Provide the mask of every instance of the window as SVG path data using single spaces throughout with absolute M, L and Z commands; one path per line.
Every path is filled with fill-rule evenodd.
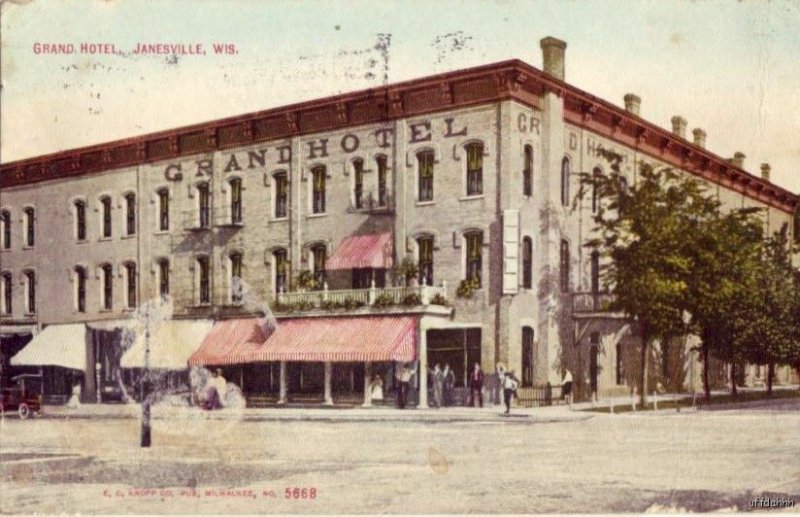
M 86 205 L 84 201 L 80 200 L 74 202 L 75 216 L 75 236 L 78 241 L 82 241 L 86 239 Z
M 75 268 L 75 294 L 76 310 L 82 313 L 86 312 L 86 284 L 87 274 L 85 268 L 79 266 Z
M 418 263 L 420 283 L 424 283 L 427 285 L 433 285 L 433 236 L 422 236 L 417 239 L 418 249 Z
M 363 161 L 359 159 L 353 160 L 354 186 L 354 205 L 356 209 L 360 209 L 364 207 L 363 190 L 363 177 L 364 173 L 363 166 Z
M 570 260 L 569 245 L 566 240 L 562 240 L 560 246 L 560 286 L 561 292 L 568 292 L 570 285 Z
M 201 304 L 210 304 L 210 267 L 209 258 L 205 256 L 197 258 L 196 262 L 197 268 L 198 294 L 198 302 Z
M 36 313 L 36 276 L 34 271 L 26 271 L 24 274 L 25 278 L 26 300 L 26 311 L 28 314 L 32 314 Z
M 275 218 L 283 218 L 287 217 L 288 199 L 288 183 L 287 179 L 288 177 L 286 172 L 282 172 L 274 174 L 275 188 L 275 210 L 274 214 Z
M 199 226 L 201 228 L 208 228 L 210 224 L 210 192 L 208 183 L 201 183 L 197 185 Z
M 235 178 L 229 181 L 230 189 L 231 213 L 231 223 L 237 224 L 242 222 L 242 186 L 241 179 Z
M 592 185 L 592 203 L 591 207 L 592 209 L 592 213 L 596 213 L 598 209 L 598 198 L 597 185 L 598 177 L 602 174 L 602 170 L 598 167 L 593 169 L 593 174 L 595 181 Z
M 523 240 L 522 261 L 523 272 L 523 288 L 528 289 L 532 289 L 532 239 L 529 237 L 524 237 Z
M 112 235 L 112 221 L 111 216 L 112 204 L 111 197 L 106 196 L 101 198 L 102 224 L 102 238 L 110 238 Z
M 160 231 L 165 231 L 169 230 L 169 191 L 166 187 L 158 190 L 157 194 L 158 196 L 158 206 L 159 220 L 158 227 Z
M 623 349 L 622 343 L 617 343 L 616 348 L 616 385 L 624 385 L 624 370 Z
M 591 264 L 591 293 L 600 293 L 599 270 L 600 265 L 599 262 L 599 251 L 593 251 L 590 256 Z
M 11 216 L 9 211 L 5 210 L 0 213 L 0 223 L 2 226 L 2 245 L 3 249 L 10 249 L 11 245 Z
M 105 264 L 101 266 L 102 282 L 102 306 L 104 310 L 111 310 L 113 307 L 113 283 L 112 266 L 109 264 Z
M 482 194 L 483 152 L 484 148 L 482 144 L 478 143 L 473 143 L 466 146 L 467 164 L 467 195 L 478 195 Z
M 387 167 L 387 157 L 382 155 L 376 158 L 377 165 L 378 183 L 378 205 L 382 207 L 386 206 L 388 204 L 387 193 L 387 178 L 388 174 Z
M 5 272 L 0 275 L 0 280 L 2 280 L 2 314 L 9 315 L 12 313 L 12 274 L 9 272 Z
M 533 355 L 534 351 L 534 330 L 530 327 L 526 326 L 522 328 L 522 376 L 521 383 L 522 387 L 529 387 L 533 385 L 534 379 L 534 359 Z
M 170 289 L 170 277 L 169 279 L 170 264 L 168 259 L 161 259 L 158 264 L 158 268 L 159 294 L 162 296 L 168 296 Z
M 275 272 L 275 277 L 274 286 L 276 294 L 286 292 L 288 287 L 287 283 L 288 271 L 287 250 L 283 249 L 280 249 L 273 252 Z
M 325 212 L 326 196 L 326 170 L 324 166 L 319 166 L 312 169 L 313 187 L 313 201 L 312 212 L 316 214 Z
M 466 246 L 466 280 L 476 281 L 480 288 L 481 282 L 482 258 L 483 232 L 470 232 L 465 234 Z
M 562 161 L 561 172 L 561 198 L 562 206 L 568 206 L 570 201 L 570 163 L 568 158 L 564 157 Z
M 231 302 L 236 303 L 241 302 L 242 300 L 243 291 L 241 282 L 242 276 L 242 255 L 239 253 L 233 253 L 229 255 L 230 277 L 231 295 L 230 293 Z
M 128 308 L 135 308 L 137 305 L 137 282 L 136 263 L 125 263 L 126 291 L 126 302 Z
M 134 193 L 130 193 L 125 195 L 126 213 L 126 235 L 130 236 L 136 234 L 136 199 Z
M 423 151 L 417 153 L 418 167 L 418 201 L 422 202 L 429 201 L 433 201 L 433 185 L 434 163 L 434 155 L 433 151 Z
M 523 195 L 528 197 L 532 196 L 533 182 L 533 147 L 527 144 L 524 148 L 524 157 L 523 180 Z
M 35 213 L 34 208 L 30 207 L 24 208 L 24 221 L 26 240 L 26 246 L 33 247 L 35 243 Z
M 322 286 L 326 279 L 326 273 L 325 269 L 326 265 L 326 248 L 324 244 L 317 244 L 311 248 L 313 267 L 313 272 L 319 286 Z

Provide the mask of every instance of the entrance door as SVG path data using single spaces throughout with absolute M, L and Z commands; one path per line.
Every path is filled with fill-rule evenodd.
M 592 394 L 596 394 L 598 389 L 598 359 L 599 337 L 599 333 L 591 333 L 590 360 L 590 389 Z

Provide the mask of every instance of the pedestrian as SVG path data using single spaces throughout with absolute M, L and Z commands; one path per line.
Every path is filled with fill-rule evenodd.
M 383 382 L 379 374 L 375 374 L 372 381 L 370 385 L 370 397 L 373 402 L 379 401 L 383 401 L 384 397 L 383 392 Z
M 483 392 L 484 374 L 481 369 L 480 364 L 476 362 L 469 378 L 470 396 L 470 406 L 474 406 L 476 398 L 477 397 L 480 407 L 483 407 Z
M 436 363 L 434 368 L 431 372 L 431 375 L 433 383 L 433 399 L 434 407 L 438 408 L 442 406 L 443 397 L 444 377 L 443 373 L 440 367 L 439 363 Z
M 444 378 L 444 392 L 443 397 L 445 406 L 449 406 L 453 404 L 453 395 L 455 383 L 455 376 L 453 371 L 448 363 L 445 363 L 443 372 Z
M 68 400 L 67 407 L 70 409 L 77 409 L 80 407 L 81 403 L 82 388 L 80 380 L 76 379 L 73 382 L 71 398 Z
M 495 371 L 492 377 L 492 403 L 495 405 L 499 405 L 502 403 L 502 399 L 501 395 L 503 387 L 503 383 L 505 378 L 505 365 L 502 363 L 497 363 Z
M 517 388 L 519 384 L 517 379 L 512 371 L 506 371 L 505 374 L 503 384 L 503 393 L 504 403 L 506 407 L 505 414 L 510 414 L 511 400 L 513 396 L 515 396 Z
M 562 397 L 567 403 L 571 405 L 572 401 L 572 393 L 573 379 L 572 375 L 568 369 L 564 368 L 563 372 L 562 387 Z
M 399 409 L 405 409 L 407 402 L 410 382 L 413 372 L 404 364 L 396 374 L 396 377 L 399 382 L 399 387 L 397 401 Z
M 227 383 L 225 379 L 222 375 L 222 370 L 218 368 L 212 372 L 212 377 L 206 386 L 206 390 L 204 404 L 205 409 L 210 410 L 221 409 L 224 405 L 223 401 L 227 391 Z

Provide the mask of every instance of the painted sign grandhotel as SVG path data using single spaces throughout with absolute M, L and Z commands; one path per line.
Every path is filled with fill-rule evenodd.
M 636 345 L 622 316 L 605 311 L 598 257 L 581 245 L 591 234 L 597 199 L 574 201 L 579 173 L 608 167 L 596 149 L 612 149 L 624 156 L 623 171 L 633 184 L 639 160 L 678 169 L 703 180 L 727 206 L 760 206 L 769 232 L 787 225 L 797 234 L 798 196 L 770 182 L 766 163 L 757 177 L 744 170 L 742 153 L 726 160 L 705 149 L 705 131 L 696 128 L 688 141 L 686 119 L 675 116 L 669 132 L 639 117 L 640 98 L 626 94 L 624 110 L 564 82 L 565 43 L 550 37 L 541 40 L 544 70 L 512 60 L 177 129 L 4 164 L 0 167 L 1 267 L 0 327 L 5 375 L 30 368 L 43 371 L 47 396 L 68 395 L 72 382 L 82 382 L 84 400 L 118 400 L 144 365 L 142 338 L 130 343 L 123 338 L 138 305 L 166 293 L 175 302 L 172 318 L 158 327 L 151 340 L 151 368 L 177 372 L 170 382 L 186 383 L 187 364 L 222 368 L 226 377 L 240 386 L 252 403 L 306 401 L 360 403 L 366 379 L 379 374 L 391 388 L 396 365 L 408 362 L 421 371 L 446 362 L 455 370 L 457 386 L 465 386 L 465 371 L 477 362 L 488 372 L 500 361 L 515 371 L 524 387 L 560 384 L 562 366 L 574 373 L 580 397 L 627 393 L 633 384 Z M 267 304 L 277 316 L 274 332 L 258 318 Z M 427 375 L 417 375 L 419 404 L 427 405 Z M 245 294 L 237 288 L 236 277 L 243 279 Z

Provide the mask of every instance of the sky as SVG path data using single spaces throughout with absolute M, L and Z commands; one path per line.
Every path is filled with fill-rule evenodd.
M 799 1 L 561 0 L 442 0 L 432 1 L 352 0 L 306 1 L 247 0 L 0 0 L 0 163 L 360 89 L 517 57 L 541 69 L 540 39 L 550 35 L 566 41 L 566 81 L 622 107 L 624 93 L 637 93 L 642 99 L 641 116 L 669 130 L 672 115 L 686 117 L 689 130 L 699 126 L 707 131 L 707 149 L 726 158 L 741 150 L 747 157 L 744 168 L 758 175 L 763 161 L 772 164 L 772 182 L 800 193 L 800 5 Z M 136 43 L 202 44 L 206 55 L 133 55 Z M 114 44 L 115 54 L 82 54 L 80 43 Z M 74 45 L 74 54 L 35 52 L 36 44 Z M 234 53 L 215 55 L 214 43 L 234 44 Z M 376 48 L 380 41 L 389 42 L 386 53 Z

